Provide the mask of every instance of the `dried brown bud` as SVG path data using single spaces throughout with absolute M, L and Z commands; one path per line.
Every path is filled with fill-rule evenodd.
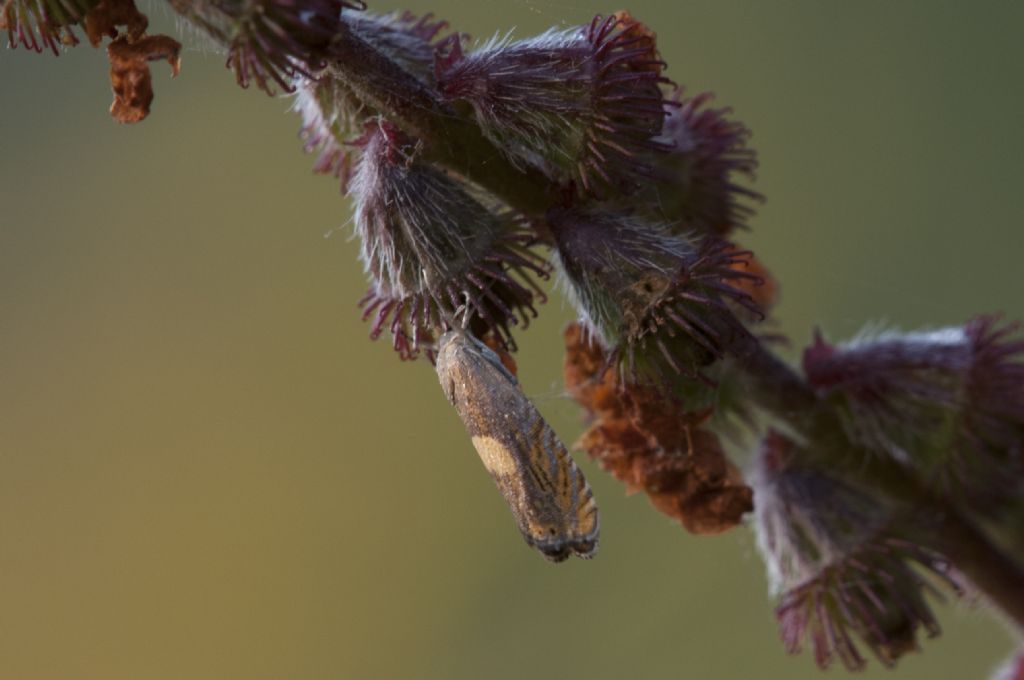
M 105 36 L 113 39 L 108 48 L 110 77 L 114 98 L 110 111 L 115 120 L 124 123 L 135 123 L 147 117 L 153 98 L 151 74 L 147 62 L 164 58 L 171 64 L 174 76 L 179 72 L 180 43 L 166 36 L 145 36 L 148 18 L 138 10 L 132 0 L 6 0 L 0 10 L 0 28 L 7 28 L 11 47 L 17 44 L 39 51 L 48 46 L 56 55 L 58 44 L 73 45 L 79 43 L 71 28 L 74 24 L 82 24 L 92 46 L 98 48 Z
M 168 36 L 145 36 L 134 42 L 123 36 L 110 43 L 107 50 L 111 66 L 110 75 L 114 98 L 110 111 L 112 116 L 120 123 L 137 123 L 148 115 L 153 98 L 152 82 L 148 61 L 166 59 L 172 68 L 172 76 L 176 76 L 180 68 L 179 54 L 181 47 L 180 43 Z
M 711 412 L 686 413 L 677 402 L 648 387 L 619 384 L 603 353 L 579 324 L 571 324 L 565 333 L 566 350 L 565 377 L 567 390 L 594 416 L 594 422 L 575 444 L 601 463 L 602 467 L 626 484 L 629 491 L 643 491 L 659 511 L 681 522 L 688 531 L 698 534 L 719 533 L 735 526 L 744 514 L 752 510 L 752 491 L 743 482 L 738 469 L 727 458 L 716 435 L 703 426 Z

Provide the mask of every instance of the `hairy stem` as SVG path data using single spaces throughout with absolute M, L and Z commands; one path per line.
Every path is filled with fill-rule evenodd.
M 734 348 L 741 367 L 749 379 L 748 383 L 754 399 L 761 408 L 787 423 L 809 439 L 813 428 L 813 414 L 819 410 L 819 399 L 805 382 L 786 362 L 770 351 L 755 337 L 749 337 L 739 346 Z
M 1024 567 L 1003 551 L 976 525 L 960 514 L 951 513 L 941 519 L 934 542 L 935 547 L 947 557 L 957 569 L 964 573 L 1004 614 L 1014 622 L 1018 634 L 1024 635 Z

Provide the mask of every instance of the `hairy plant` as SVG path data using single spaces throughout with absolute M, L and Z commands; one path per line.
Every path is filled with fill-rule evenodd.
M 711 535 L 750 521 L 768 569 L 782 640 L 790 652 L 810 647 L 818 664 L 862 668 L 866 648 L 888 667 L 940 628 L 929 600 L 975 591 L 1024 631 L 1024 337 L 1019 325 L 994 315 L 978 316 L 957 327 L 924 332 L 865 334 L 844 343 L 831 343 L 819 332 L 797 371 L 773 354 L 775 336 L 763 330 L 778 289 L 767 268 L 737 243 L 761 196 L 747 185 L 758 162 L 747 129 L 706 93 L 690 94 L 667 79 L 654 32 L 624 11 L 522 40 L 505 35 L 476 46 L 434 17 L 373 13 L 354 0 L 169 0 L 175 11 L 221 46 L 240 86 L 293 95 L 306 151 L 316 155 L 314 170 L 336 176 L 352 202 L 369 289 L 359 304 L 374 338 L 387 331 L 400 358 L 436 361 L 439 378 L 529 543 L 555 561 L 595 553 L 598 514 L 588 485 L 558 439 L 517 386 L 512 332 L 524 329 L 546 297 L 539 283 L 555 271 L 580 317 L 564 334 L 566 389 L 583 406 L 590 425 L 575 446 L 690 532 Z M 148 22 L 130 0 L 4 0 L 0 15 L 10 46 L 58 53 L 82 31 L 94 47 L 108 39 L 115 119 L 132 124 L 146 117 L 154 100 L 148 61 L 168 60 L 177 74 L 180 46 L 173 38 L 146 34 Z M 723 440 L 756 440 L 748 479 L 727 455 Z M 1020 656 L 1005 666 L 1002 677 L 1021 677 Z

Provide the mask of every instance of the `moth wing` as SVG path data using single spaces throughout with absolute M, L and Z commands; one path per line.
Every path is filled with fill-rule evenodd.
M 437 361 L 437 372 L 443 389 L 462 420 L 480 457 L 508 504 L 526 541 L 554 561 L 562 561 L 572 554 L 590 558 L 596 550 L 599 528 L 597 507 L 587 482 L 564 446 L 493 351 L 464 331 L 452 331 L 442 336 Z

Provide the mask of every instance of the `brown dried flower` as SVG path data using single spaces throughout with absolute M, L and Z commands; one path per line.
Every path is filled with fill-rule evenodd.
M 688 531 L 697 534 L 719 533 L 735 526 L 744 514 L 752 510 L 752 490 L 744 484 L 738 469 L 726 456 L 717 436 L 703 426 L 711 411 L 684 413 L 679 404 L 649 386 L 620 384 L 598 344 L 588 341 L 588 335 L 579 324 L 573 324 L 565 331 L 566 355 L 564 371 L 567 390 L 594 417 L 594 422 L 576 444 L 627 486 L 629 492 L 643 491 L 659 511 L 681 522 Z
M 114 98 L 110 111 L 112 116 L 120 123 L 137 123 L 148 115 L 153 98 L 152 81 L 148 61 L 166 59 L 172 68 L 172 76 L 176 76 L 180 68 L 180 43 L 167 36 L 146 36 L 136 41 L 131 41 L 123 35 L 109 44 L 107 50 L 111 66 L 110 75 Z

